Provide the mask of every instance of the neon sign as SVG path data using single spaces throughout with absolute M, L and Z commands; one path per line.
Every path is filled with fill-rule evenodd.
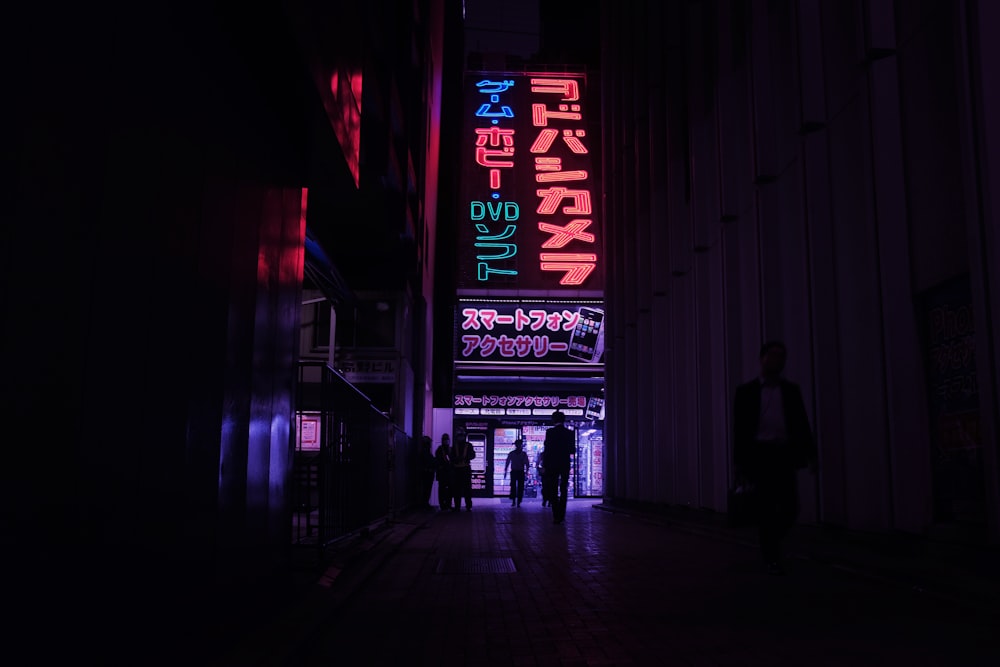
M 597 304 L 565 303 L 524 303 L 520 302 L 474 303 L 460 304 L 457 322 L 459 330 L 455 361 L 459 363 L 575 363 L 599 364 L 603 362 L 604 336 L 604 311 Z
M 459 222 L 459 288 L 603 290 L 599 258 L 599 226 L 593 204 L 594 182 L 584 104 L 582 75 L 522 75 L 473 73 L 466 78 L 466 129 L 463 140 L 461 187 L 467 218 Z

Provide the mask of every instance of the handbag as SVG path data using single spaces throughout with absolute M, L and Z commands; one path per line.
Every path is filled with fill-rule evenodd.
M 755 524 L 757 520 L 757 490 L 753 484 L 745 481 L 738 481 L 728 490 L 727 505 L 728 526 L 736 528 Z

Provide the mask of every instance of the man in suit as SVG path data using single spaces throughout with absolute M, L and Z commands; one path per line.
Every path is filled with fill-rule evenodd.
M 571 458 L 575 454 L 576 444 L 574 431 L 565 427 L 565 414 L 557 409 L 551 416 L 554 426 L 546 431 L 544 446 L 544 459 L 545 475 L 549 477 L 550 496 L 549 500 L 552 506 L 554 523 L 559 524 L 563 522 L 566 512 L 569 477 L 571 466 Z
M 787 348 L 782 341 L 768 341 L 760 349 L 760 375 L 736 388 L 734 402 L 734 465 L 738 478 L 751 484 L 755 489 L 760 548 L 767 572 L 774 575 L 784 574 L 781 562 L 781 545 L 798 516 L 799 507 L 796 471 L 807 466 L 815 472 L 816 450 L 800 387 L 782 376 L 787 357 Z

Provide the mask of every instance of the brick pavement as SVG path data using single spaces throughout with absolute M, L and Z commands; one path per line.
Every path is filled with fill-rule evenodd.
M 325 579 L 313 584 L 302 602 L 231 650 L 220 665 L 468 665 L 472 666 L 797 665 L 1000 665 L 1000 616 L 962 599 L 926 593 L 928 588 L 881 576 L 867 576 L 845 553 L 833 560 L 832 547 L 798 536 L 784 578 L 763 574 L 753 542 L 746 532 L 721 530 L 710 523 L 629 512 L 600 511 L 593 500 L 571 500 L 565 524 L 553 525 L 550 512 L 534 500 L 515 510 L 499 499 L 477 499 L 474 512 L 409 514 L 379 537 L 351 564 L 332 568 Z

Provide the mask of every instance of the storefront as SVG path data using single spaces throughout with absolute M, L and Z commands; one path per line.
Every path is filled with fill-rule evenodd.
M 589 99 L 585 72 L 506 72 L 466 72 L 460 186 L 462 206 L 468 215 L 459 224 L 456 257 L 458 303 L 454 323 L 453 438 L 467 438 L 477 450 L 473 466 L 473 495 L 505 497 L 509 492 L 509 475 L 504 475 L 505 462 L 515 440 L 521 437 L 532 465 L 526 485 L 526 497 L 538 497 L 539 482 L 536 462 L 555 409 L 566 414 L 566 425 L 577 433 L 570 492 L 577 497 L 600 497 L 603 493 L 604 447 L 604 334 L 605 328 L 603 242 L 599 210 L 599 156 L 595 155 L 600 129 L 596 100 Z
M 460 299 L 456 330 L 455 389 L 453 400 L 453 431 L 456 438 L 467 438 L 477 451 L 473 466 L 473 493 L 481 497 L 506 496 L 509 492 L 509 475 L 505 476 L 506 457 L 519 437 L 533 466 L 526 484 L 526 497 L 535 497 L 539 483 L 536 465 L 553 412 L 558 409 L 566 415 L 566 426 L 575 431 L 577 448 L 571 476 L 571 494 L 576 497 L 600 497 L 603 493 L 603 461 L 604 388 L 603 365 L 603 310 L 599 302 L 583 300 L 496 300 Z
M 480 497 L 506 497 L 509 493 L 510 476 L 505 471 L 506 459 L 518 438 L 522 439 L 531 464 L 525 487 L 525 498 L 539 497 L 540 480 L 537 466 L 538 458 L 544 447 L 545 431 L 552 426 L 550 414 L 558 408 L 566 415 L 566 426 L 576 433 L 576 454 L 571 472 L 570 493 L 572 497 L 600 497 L 603 493 L 603 399 L 599 396 L 549 394 L 532 396 L 491 394 L 497 398 L 508 398 L 521 404 L 515 407 L 455 407 L 454 430 L 456 437 L 463 437 L 473 444 L 477 455 L 473 463 L 473 494 Z M 540 400 L 544 407 L 524 407 L 523 398 Z

